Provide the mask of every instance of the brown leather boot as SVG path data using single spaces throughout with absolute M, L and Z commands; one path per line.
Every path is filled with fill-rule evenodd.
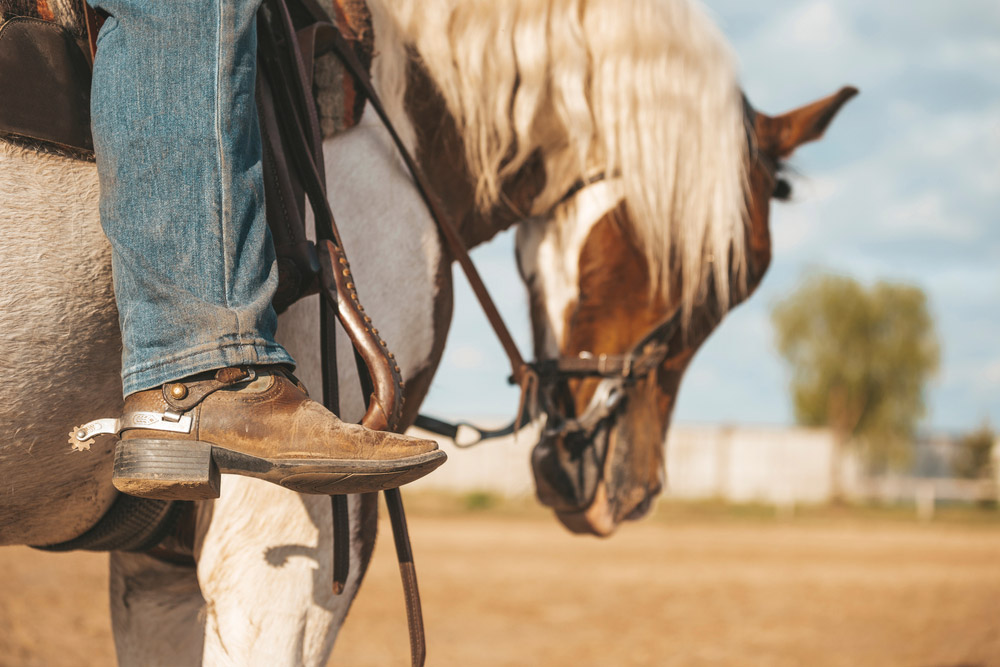
M 114 459 L 113 485 L 123 493 L 150 498 L 191 500 L 219 497 L 220 473 L 238 474 L 267 480 L 298 492 L 322 494 L 362 493 L 394 488 L 428 474 L 448 458 L 433 442 L 345 423 L 308 397 L 303 386 L 281 367 L 230 367 L 154 388 L 127 397 Z

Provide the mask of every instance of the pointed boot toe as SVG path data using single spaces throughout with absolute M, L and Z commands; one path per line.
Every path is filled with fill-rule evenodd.
M 224 369 L 128 396 L 121 424 L 122 436 L 116 448 L 113 481 L 119 491 L 144 497 L 166 499 L 200 499 L 218 497 L 221 473 L 237 474 L 266 480 L 298 492 L 321 494 L 364 493 L 394 488 L 418 479 L 441 465 L 448 457 L 431 441 L 388 432 L 373 431 L 359 425 L 346 423 L 307 396 L 302 386 L 288 373 L 277 367 Z

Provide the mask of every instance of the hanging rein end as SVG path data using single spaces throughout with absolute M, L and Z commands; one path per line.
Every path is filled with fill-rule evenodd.
M 346 495 L 335 495 L 330 497 L 333 517 L 333 544 L 334 548 L 333 559 L 332 591 L 335 596 L 341 595 L 345 590 L 350 568 L 350 521 L 349 508 Z
M 398 364 L 361 304 L 355 287 L 353 275 L 344 251 L 330 240 L 325 239 L 318 242 L 321 291 L 323 297 L 332 306 L 364 364 L 362 371 L 367 371 L 373 391 L 362 424 L 371 430 L 395 430 L 401 422 L 404 386 Z M 343 593 L 349 575 L 350 555 L 350 518 L 346 495 L 331 496 L 334 537 L 334 556 L 332 590 L 335 596 Z
M 405 386 L 398 363 L 360 303 L 349 264 L 343 250 L 327 238 L 318 243 L 321 271 L 321 294 L 333 306 L 358 355 L 364 363 L 358 370 L 369 375 L 372 394 L 362 425 L 374 430 L 396 430 L 402 422 Z M 394 535 L 397 554 L 405 596 L 413 665 L 422 666 L 427 654 L 419 592 L 401 494 L 398 488 L 384 491 Z M 346 496 L 333 496 L 335 556 L 334 561 L 333 592 L 338 595 L 344 590 L 349 572 L 350 524 Z

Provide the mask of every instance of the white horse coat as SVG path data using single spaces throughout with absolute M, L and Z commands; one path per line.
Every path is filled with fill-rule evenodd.
M 90 451 L 74 452 L 67 441 L 71 428 L 97 417 L 121 414 L 120 341 L 110 273 L 110 248 L 101 230 L 97 210 L 98 185 L 95 165 L 0 142 L 0 283 L 0 311 L 5 322 L 0 338 L 0 363 L 8 375 L 0 390 L 0 427 L 7 435 L 0 447 L 0 544 L 46 544 L 70 539 L 93 525 L 114 498 L 110 483 L 112 441 L 101 438 Z M 344 594 L 332 595 L 332 536 L 329 498 L 300 495 L 256 480 L 225 476 L 220 500 L 199 503 L 196 572 L 136 554 L 114 553 L 111 560 L 111 593 L 115 639 L 120 661 L 125 665 L 190 664 L 324 664 L 360 580 L 359 541 L 354 540 L 351 576 Z M 326 160 L 330 197 L 364 304 L 400 362 L 404 379 L 412 377 L 432 354 L 434 283 L 442 259 L 437 233 L 379 122 L 368 112 L 358 127 L 327 142 Z M 298 361 L 298 374 L 308 387 L 320 387 L 317 296 L 295 305 L 279 319 L 279 338 Z M 343 336 L 339 343 L 342 413 L 346 419 L 359 419 L 364 411 L 349 344 Z M 352 498 L 352 514 L 360 509 Z

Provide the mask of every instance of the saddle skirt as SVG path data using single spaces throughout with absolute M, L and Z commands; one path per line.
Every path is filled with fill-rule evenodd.
M 65 28 L 75 37 L 81 40 L 86 37 L 86 26 L 83 19 L 82 6 L 83 0 L 0 0 L 0 23 L 15 17 L 23 17 L 34 18 L 57 23 Z
M 360 94 L 352 77 L 335 55 L 327 53 L 315 58 L 312 81 L 323 138 L 327 139 L 356 125 L 364 109 L 366 98 Z M 0 0 L 0 25 L 14 18 L 28 18 L 53 23 L 65 29 L 64 35 L 75 41 L 84 54 L 88 47 L 88 34 L 83 0 Z M 374 51 L 374 34 L 370 13 L 364 0 L 315 0 L 353 48 L 360 61 L 369 69 Z

